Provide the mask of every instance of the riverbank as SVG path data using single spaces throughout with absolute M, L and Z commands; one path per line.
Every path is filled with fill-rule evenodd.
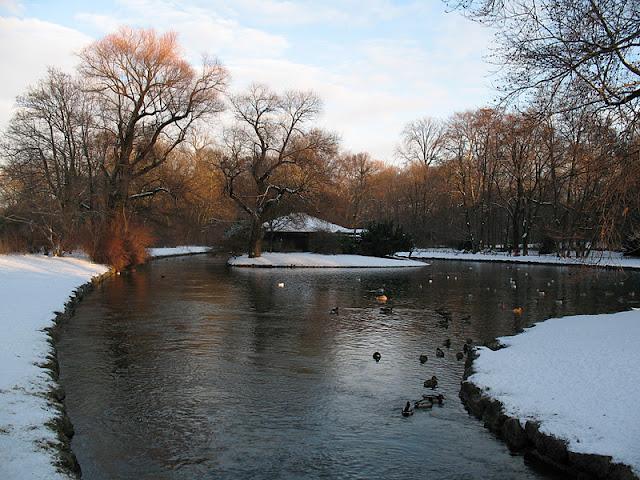
M 429 264 L 421 261 L 363 256 L 359 255 L 329 255 L 313 253 L 275 253 L 263 253 L 261 257 L 255 258 L 250 258 L 246 255 L 231 258 L 228 262 L 229 266 L 240 267 L 279 268 L 392 268 L 415 267 L 423 267 Z
M 64 411 L 64 393 L 57 385 L 58 368 L 53 341 L 58 323 L 72 316 L 76 304 L 99 282 L 110 274 L 108 267 L 90 262 L 85 256 L 51 257 L 40 255 L 0 255 L 0 327 L 3 333 L 0 361 L 0 478 L 67 479 L 79 468 L 68 444 L 74 430 Z M 183 246 L 179 247 L 149 249 L 150 258 L 203 254 L 209 251 L 208 247 Z
M 519 450 L 570 475 L 582 474 L 582 478 L 637 479 L 640 472 L 640 416 L 636 401 L 640 395 L 640 353 L 636 344 L 640 334 L 640 310 L 613 314 L 571 316 L 542 322 L 516 336 L 498 338 L 501 347 L 493 351 L 487 347 L 477 347 L 475 358 L 468 364 L 460 395 L 467 408 L 476 416 L 482 419 L 487 427 L 503 438 L 512 449 Z
M 85 284 L 106 274 L 109 270 L 106 266 L 94 264 L 85 259 L 66 257 L 49 257 L 41 255 L 0 255 L 0 327 L 3 341 L 0 350 L 0 451 L 2 459 L 0 463 L 0 477 L 4 479 L 30 478 L 37 479 L 64 479 L 70 477 L 62 470 L 73 466 L 74 458 L 63 458 L 71 428 L 63 413 L 62 394 L 56 395 L 57 362 L 48 332 L 55 326 L 56 316 L 66 315 L 72 307 L 70 296 Z M 65 304 L 70 305 L 65 313 Z
M 468 253 L 462 251 L 444 248 L 437 249 L 418 249 L 411 252 L 397 252 L 396 257 L 408 258 L 411 253 L 411 258 L 420 259 L 457 260 L 512 263 L 556 265 L 585 266 L 624 269 L 640 269 L 640 258 L 624 257 L 621 252 L 603 251 L 594 251 L 586 258 L 569 258 L 559 257 L 554 254 L 544 255 L 532 254 L 528 255 L 514 256 L 506 252 L 490 252 Z

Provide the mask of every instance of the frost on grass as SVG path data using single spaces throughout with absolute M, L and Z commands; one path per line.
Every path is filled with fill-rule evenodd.
M 233 266 L 260 267 L 274 267 L 325 268 L 361 268 L 365 267 L 372 268 L 422 267 L 428 264 L 423 262 L 410 260 L 373 257 L 357 255 L 328 255 L 312 253 L 263 253 L 261 257 L 255 258 L 250 258 L 246 255 L 230 259 L 228 263 Z
M 0 327 L 2 331 L 0 354 L 0 479 L 47 479 L 68 478 L 54 466 L 56 453 L 52 446 L 58 443 L 56 434 L 45 425 L 53 421 L 57 415 L 56 409 L 47 398 L 47 392 L 51 390 L 53 383 L 47 371 L 40 366 L 46 362 L 50 349 L 45 328 L 53 326 L 54 311 L 62 311 L 73 290 L 96 276 L 106 272 L 106 267 L 94 264 L 82 258 L 54 258 L 32 255 L 0 255 Z
M 499 339 L 507 348 L 494 351 L 484 348 L 479 348 L 479 356 L 474 363 L 474 373 L 468 380 L 502 403 L 506 414 L 520 419 L 522 424 L 527 420 L 539 421 L 541 431 L 566 441 L 571 452 L 610 455 L 615 462 L 627 464 L 640 474 L 640 410 L 637 405 L 640 394 L 640 350 L 637 343 L 640 338 L 640 310 L 613 314 L 574 316 L 548 320 L 538 324 L 519 335 Z

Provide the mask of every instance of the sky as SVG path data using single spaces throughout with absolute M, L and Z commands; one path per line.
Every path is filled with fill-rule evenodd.
M 15 97 L 44 75 L 49 64 L 70 72 L 77 66 L 77 52 L 90 43 L 124 25 L 177 31 L 186 57 L 197 66 L 204 54 L 216 56 L 231 73 L 231 91 L 238 92 L 253 82 L 265 83 L 278 92 L 288 89 L 314 90 L 323 99 L 324 107 L 320 125 L 339 134 L 344 149 L 354 152 L 369 151 L 376 159 L 392 162 L 402 129 L 407 122 L 425 116 L 445 118 L 453 113 L 489 105 L 495 98 L 493 66 L 486 62 L 492 38 L 490 31 L 447 9 L 440 0 L 404 1 L 378 0 L 234 0 L 150 0 L 38 1 L 0 0 L 0 106 L 0 129 L 5 128 L 12 114 Z

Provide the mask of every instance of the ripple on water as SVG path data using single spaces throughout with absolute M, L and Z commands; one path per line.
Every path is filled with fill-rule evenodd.
M 193 478 L 383 478 L 388 479 L 421 478 L 461 479 L 548 478 L 526 466 L 520 457 L 515 457 L 476 420 L 467 415 L 457 397 L 464 364 L 454 358 L 467 338 L 483 341 L 514 332 L 532 322 L 553 316 L 624 310 L 636 299 L 631 292 L 640 290 L 640 274 L 572 268 L 435 261 L 430 267 L 406 270 L 228 270 L 220 260 L 202 257 L 156 261 L 130 275 L 112 278 L 79 305 L 75 318 L 64 325 L 58 350 L 68 411 L 77 431 L 72 444 L 87 479 L 138 478 L 188 479 Z M 399 413 L 405 402 L 425 394 L 424 380 L 434 375 L 439 379 L 438 391 L 446 396 L 445 405 L 404 418 Z M 385 286 L 394 313 L 382 314 L 370 291 Z M 371 358 L 374 350 L 383 354 L 379 364 Z M 435 356 L 437 346 L 445 351 L 444 359 Z M 430 357 L 424 365 L 417 360 L 422 353 Z M 523 307 L 523 315 L 514 315 L 513 307 Z M 446 338 L 451 338 L 451 349 L 441 346 Z M 339 315 L 329 314 L 338 305 Z

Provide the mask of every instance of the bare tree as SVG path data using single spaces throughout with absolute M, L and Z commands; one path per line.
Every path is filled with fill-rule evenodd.
M 623 107 L 627 110 L 636 110 L 640 94 L 640 4 L 634 0 L 450 0 L 446 3 L 463 10 L 473 18 L 493 25 L 497 30 L 496 54 L 499 63 L 506 66 L 506 90 L 511 93 L 544 89 L 549 100 L 559 101 L 555 108 L 571 108 L 595 103 L 607 107 Z
M 90 140 L 92 125 L 90 104 L 76 79 L 58 70 L 50 69 L 46 77 L 17 99 L 17 111 L 11 121 L 4 138 L 3 156 L 5 160 L 4 173 L 11 181 L 14 187 L 11 195 L 15 209 L 9 220 L 26 223 L 39 230 L 54 253 L 60 254 L 70 239 L 78 230 L 84 212 L 90 211 L 94 194 L 96 165 L 92 154 Z
M 345 154 L 341 159 L 341 164 L 340 175 L 349 198 L 349 220 L 354 228 L 360 227 L 363 220 L 363 214 L 372 189 L 372 178 L 380 169 L 378 164 L 372 160 L 369 154 L 364 152 L 354 154 Z
M 423 117 L 423 118 L 410 122 L 404 127 L 401 136 L 401 142 L 396 151 L 398 157 L 408 163 L 417 163 L 428 167 L 442 159 L 442 155 L 444 151 L 444 127 L 443 123 L 429 117 Z
M 158 34 L 153 30 L 122 28 L 117 32 L 95 42 L 82 51 L 80 69 L 88 90 L 100 108 L 98 120 L 106 146 L 100 167 L 106 181 L 107 211 L 127 206 L 133 196 L 151 192 L 131 192 L 132 181 L 147 174 L 165 162 L 173 150 L 184 141 L 189 130 L 196 121 L 222 110 L 221 94 L 226 86 L 227 72 L 216 60 L 205 59 L 200 71 L 196 71 L 182 56 L 175 32 Z
M 281 200 L 289 196 L 302 196 L 316 186 L 330 157 L 336 153 L 337 137 L 312 127 L 312 123 L 321 111 L 321 100 L 311 92 L 290 91 L 280 95 L 261 85 L 252 85 L 246 93 L 232 97 L 231 102 L 236 121 L 235 125 L 226 131 L 223 149 L 216 163 L 225 178 L 225 191 L 250 218 L 251 226 L 249 253 L 251 257 L 260 257 L 263 234 L 263 224 Z

